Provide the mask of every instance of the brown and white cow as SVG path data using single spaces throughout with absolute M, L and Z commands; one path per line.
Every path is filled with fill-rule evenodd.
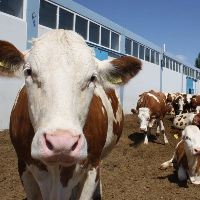
M 179 180 L 182 181 L 187 180 L 188 175 L 190 180 L 193 184 L 200 184 L 200 131 L 198 127 L 194 125 L 188 125 L 182 132 L 178 130 L 176 130 L 175 134 L 180 138 L 182 138 L 176 147 L 175 152 L 173 156 L 170 160 L 165 162 L 161 164 L 161 168 L 164 169 L 169 168 L 167 167 L 172 166 L 176 169 L 178 176 Z
M 183 129 L 181 130 L 185 129 L 185 127 L 189 125 L 193 125 L 200 126 L 200 113 L 192 112 L 190 113 L 185 113 L 178 115 L 176 115 L 173 119 L 173 127 L 177 129 Z
M 54 30 L 39 38 L 32 41 L 33 45 L 31 49 L 24 54 L 20 52 L 11 44 L 4 41 L 0 41 L 0 62 L 3 63 L 0 68 L 0 75 L 7 77 L 21 76 L 25 77 L 25 85 L 19 93 L 18 97 L 12 111 L 10 121 L 10 136 L 18 157 L 19 172 L 28 200 L 38 199 L 39 200 L 91 200 L 96 196 L 101 197 L 100 184 L 100 165 L 101 161 L 114 147 L 119 139 L 122 132 L 123 124 L 123 112 L 117 95 L 113 88 L 125 84 L 141 70 L 141 63 L 138 59 L 131 57 L 124 57 L 116 59 L 112 61 L 100 61 L 96 59 L 92 48 L 88 47 L 83 38 L 73 31 L 59 30 Z
M 196 110 L 200 105 L 200 95 L 193 95 L 190 102 L 190 106 L 193 111 L 197 111 Z
M 136 110 L 135 109 L 131 109 L 132 114 L 133 113 L 137 113 L 140 123 L 140 130 L 145 133 L 145 135 L 144 144 L 148 144 L 148 137 L 151 133 L 151 129 L 155 122 L 157 123 L 157 129 L 156 134 L 160 133 L 160 130 L 163 134 L 165 144 L 166 143 L 168 143 L 167 137 L 166 137 L 163 123 L 163 119 L 166 113 L 171 111 L 171 106 L 167 105 L 166 102 L 166 98 L 164 93 L 160 92 L 155 92 L 151 90 L 140 95 L 140 99 L 138 100 Z

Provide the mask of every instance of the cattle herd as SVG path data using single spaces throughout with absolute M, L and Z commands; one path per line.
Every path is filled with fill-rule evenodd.
M 18 171 L 28 200 L 84 200 L 101 199 L 102 193 L 100 174 L 101 160 L 110 153 L 119 140 L 123 129 L 124 117 L 122 107 L 117 94 L 114 89 L 125 84 L 137 75 L 142 68 L 141 60 L 131 57 L 123 57 L 112 60 L 99 61 L 94 54 L 94 50 L 87 45 L 82 37 L 73 31 L 61 30 L 54 30 L 47 33 L 40 38 L 33 40 L 31 49 L 23 53 L 10 43 L 5 41 L 0 41 L 0 77 L 19 77 L 25 79 L 25 84 L 18 94 L 11 113 L 10 122 L 10 137 L 18 158 Z M 167 113 L 174 111 L 175 115 L 173 122 L 174 128 L 171 132 L 180 139 L 172 158 L 161 165 L 162 169 L 172 166 L 176 167 L 180 181 L 190 178 L 191 182 L 195 184 L 200 184 L 200 164 L 198 158 L 200 154 L 200 131 L 198 127 L 200 123 L 198 108 L 200 104 L 200 96 L 176 93 L 164 93 L 151 90 L 140 95 L 136 109 L 132 109 L 132 113 L 137 113 L 140 123 L 140 130 L 145 133 L 144 145 L 147 145 L 152 126 L 157 125 L 157 134 L 162 133 L 165 145 L 169 142 L 165 134 L 163 119 Z
M 164 116 L 168 113 L 174 113 L 173 124 L 173 128 L 171 132 L 176 138 L 180 139 L 177 145 L 173 156 L 170 160 L 165 162 L 161 164 L 161 168 L 164 169 L 170 166 L 174 166 L 177 172 L 178 177 L 180 181 L 186 181 L 188 176 L 190 180 L 193 184 L 200 184 L 200 132 L 199 128 L 200 124 L 200 115 L 199 111 L 200 101 L 200 96 L 198 95 L 175 93 L 170 93 L 154 92 L 153 90 L 140 94 L 136 109 L 131 109 L 132 113 L 138 113 L 138 117 L 140 122 L 140 131 L 145 132 L 145 137 L 144 144 L 148 144 L 148 137 L 151 133 L 151 129 L 154 123 L 158 124 L 156 133 L 162 132 L 163 134 L 165 144 L 168 143 L 165 133 L 163 122 Z

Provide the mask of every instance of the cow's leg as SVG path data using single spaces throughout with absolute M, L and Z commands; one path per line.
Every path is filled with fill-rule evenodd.
M 151 134 L 151 128 L 149 127 L 147 127 L 147 132 L 144 133 L 145 137 L 144 142 L 144 144 L 148 144 L 148 136 L 152 135 Z
M 161 128 L 160 123 L 159 121 L 156 121 L 157 127 L 156 132 L 156 136 L 159 136 Z
M 98 184 L 100 187 L 99 180 L 99 176 L 100 170 L 98 165 L 95 169 L 95 167 L 90 168 L 90 169 L 85 175 L 81 182 L 79 183 L 77 196 L 77 200 L 93 200 L 94 196 L 95 195 L 96 195 L 95 198 L 99 200 L 101 199 L 101 194 L 97 194 L 99 190 L 99 192 L 101 191 L 97 188 Z
M 183 165 L 181 165 L 178 170 L 178 177 L 180 181 L 183 181 L 187 179 L 187 175 L 186 170 L 181 166 Z
M 169 160 L 161 164 L 161 169 L 165 169 L 171 166 L 172 167 L 176 167 L 176 161 L 177 157 L 176 159 L 176 153 L 174 153 L 173 157 Z
M 164 143 L 167 144 L 168 144 L 168 140 L 165 134 L 165 129 L 163 123 L 162 119 L 161 121 L 160 119 L 160 129 L 162 134 L 163 132 Z

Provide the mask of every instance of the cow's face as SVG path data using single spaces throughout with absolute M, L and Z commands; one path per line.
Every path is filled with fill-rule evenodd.
M 183 111 L 184 101 L 183 97 L 179 97 L 178 101 L 179 113 L 180 115 Z
M 184 129 L 182 133 L 183 135 L 184 144 L 184 148 L 186 152 L 187 155 L 194 156 L 200 156 L 200 131 L 198 127 L 194 125 L 190 125 L 188 126 Z
M 150 116 L 150 112 L 149 108 L 139 108 L 138 117 L 140 124 L 140 129 L 142 132 L 146 132 L 147 130 L 148 124 L 149 126 Z
M 46 163 L 54 165 L 59 164 L 70 165 L 86 158 L 87 156 L 87 142 L 83 134 L 83 130 L 92 98 L 94 93 L 95 85 L 101 87 L 100 84 L 108 88 L 114 88 L 118 85 L 122 85 L 128 82 L 132 77 L 136 75 L 141 68 L 141 62 L 135 58 L 127 57 L 116 59 L 112 61 L 98 61 L 95 57 L 93 49 L 87 46 L 83 38 L 79 35 L 72 31 L 59 30 L 55 30 L 46 34 L 41 38 L 33 40 L 33 46 L 23 57 L 19 51 L 9 43 L 0 41 L 0 62 L 4 62 L 7 67 L 3 69 L 0 67 L 0 75 L 7 76 L 8 72 L 14 77 L 15 71 L 19 71 L 23 69 L 27 94 L 29 103 L 29 114 L 35 133 L 32 143 L 31 150 L 31 154 L 33 158 L 41 160 Z

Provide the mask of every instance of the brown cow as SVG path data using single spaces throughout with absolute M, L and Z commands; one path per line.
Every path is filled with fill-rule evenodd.
M 168 143 L 167 137 L 165 135 L 165 131 L 163 123 L 163 119 L 166 113 L 171 111 L 171 106 L 166 104 L 166 97 L 164 93 L 160 92 L 154 92 L 152 89 L 151 91 L 141 94 L 137 104 L 136 110 L 132 108 L 132 113 L 138 113 L 138 117 L 140 121 L 140 130 L 145 133 L 145 135 L 144 144 L 148 144 L 148 137 L 151 133 L 151 128 L 156 121 L 157 125 L 157 133 L 162 132 L 163 134 L 165 144 L 166 143 Z

